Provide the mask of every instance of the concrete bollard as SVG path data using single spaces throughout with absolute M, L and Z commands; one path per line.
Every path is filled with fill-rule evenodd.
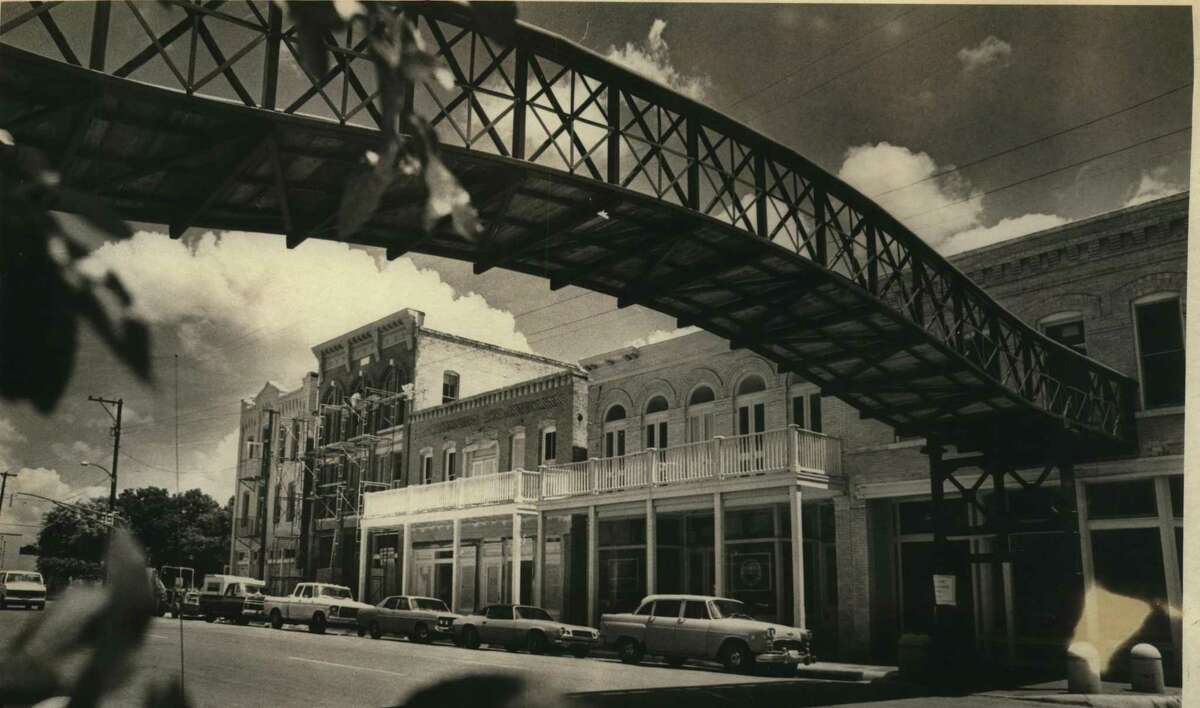
M 1136 692 L 1156 694 L 1165 694 L 1165 687 L 1161 653 L 1152 644 L 1142 643 L 1134 646 L 1131 650 L 1130 658 L 1131 689 Z
M 1074 694 L 1098 694 L 1102 692 L 1100 676 L 1099 655 L 1095 647 L 1087 642 L 1075 642 L 1070 645 L 1067 654 L 1067 674 L 1068 692 Z

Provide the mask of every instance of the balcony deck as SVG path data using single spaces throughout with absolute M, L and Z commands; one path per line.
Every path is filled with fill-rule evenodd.
M 790 425 L 783 429 L 732 437 L 717 437 L 710 440 L 561 465 L 544 466 L 537 471 L 523 469 L 432 484 L 416 485 L 364 494 L 364 520 L 379 520 L 401 517 L 427 517 L 432 514 L 505 506 L 534 510 L 541 504 L 580 501 L 593 496 L 662 488 L 684 490 L 708 483 L 741 480 L 761 483 L 764 477 L 777 479 L 782 484 L 799 481 L 826 487 L 841 477 L 841 440 Z

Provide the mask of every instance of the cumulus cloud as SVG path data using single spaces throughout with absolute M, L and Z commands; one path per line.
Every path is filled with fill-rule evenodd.
M 1128 207 L 1143 203 L 1175 194 L 1185 190 L 1187 186 L 1174 183 L 1167 178 L 1167 170 L 1164 166 L 1150 171 L 1142 172 L 1139 182 L 1128 191 L 1124 206 Z
M 285 249 L 283 237 L 228 232 L 219 237 L 206 233 L 189 245 L 152 232 L 139 232 L 127 241 L 106 244 L 89 257 L 82 267 L 90 271 L 114 270 L 132 294 L 137 312 L 151 324 L 173 326 L 181 351 L 217 373 L 228 369 L 232 360 L 243 361 L 249 353 L 271 363 L 269 377 L 292 383 L 314 367 L 310 346 L 406 307 L 425 311 L 427 326 L 523 351 L 531 350 L 511 313 L 494 308 L 480 294 L 459 294 L 434 271 L 419 269 L 407 257 L 390 262 L 344 244 L 312 239 L 293 250 Z
M 216 444 L 204 449 L 193 451 L 185 457 L 181 465 L 179 487 L 181 491 L 198 488 L 215 499 L 220 504 L 224 505 L 234 491 L 234 471 L 236 467 L 239 430 L 235 427 L 223 436 Z M 176 489 L 174 476 L 170 476 L 156 483 L 172 491 Z
M 103 463 L 107 468 L 110 451 L 105 450 L 81 440 L 77 440 L 69 445 L 63 442 L 55 442 L 50 445 L 51 452 L 65 462 L 74 463 L 81 461 L 90 461 Z
M 965 47 L 960 49 L 957 54 L 964 72 L 969 72 L 993 65 L 1001 67 L 1008 65 L 1012 52 L 1012 46 L 1007 42 L 990 34 L 975 47 Z
M 8 468 L 13 465 L 13 454 L 12 449 L 15 445 L 26 442 L 26 438 L 9 419 L 0 417 L 0 467 Z
M 27 544 L 36 540 L 37 528 L 41 525 L 44 514 L 53 508 L 52 503 L 33 497 L 16 495 L 20 493 L 31 494 L 71 503 L 78 503 L 92 498 L 108 496 L 108 488 L 100 485 L 74 487 L 63 480 L 57 470 L 41 467 L 20 469 L 16 477 L 10 478 L 8 482 L 11 504 L 6 503 L 4 512 L 5 531 L 23 534 L 18 544 Z M 10 548 L 18 543 L 11 538 L 9 544 Z
M 886 142 L 851 147 L 847 151 L 837 176 L 873 199 L 929 242 L 936 245 L 951 235 L 977 226 L 983 211 L 982 195 L 957 173 L 938 177 L 933 176 L 950 169 L 951 165 L 939 165 L 930 155 Z
M 698 101 L 703 101 L 711 87 L 711 80 L 705 76 L 692 76 L 681 73 L 673 66 L 669 53 L 669 46 L 663 36 L 668 22 L 657 17 L 652 23 L 646 38 L 638 43 L 628 42 L 622 47 L 610 46 L 607 55 L 607 59 L 623 65 L 631 70 L 680 92 Z
M 1066 219 L 1057 215 L 1034 213 L 1012 218 L 1004 218 L 992 226 L 987 227 L 981 226 L 953 235 L 944 242 L 938 250 L 944 255 L 950 255 L 983 247 L 1021 236 L 1052 228 L 1067 223 Z
M 700 328 L 695 326 L 688 326 L 671 330 L 657 329 L 643 336 L 628 342 L 622 346 L 629 347 L 643 347 L 660 342 L 670 340 L 700 331 Z

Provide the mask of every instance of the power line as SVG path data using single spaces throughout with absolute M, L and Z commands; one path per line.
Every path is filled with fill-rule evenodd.
M 751 112 L 748 117 L 757 118 L 765 118 L 789 106 L 796 101 L 809 95 L 842 77 L 854 72 L 885 55 L 903 48 L 911 43 L 936 31 L 948 24 L 962 17 L 966 11 L 961 10 L 948 18 L 927 29 L 912 36 L 905 40 L 882 51 L 811 87 L 797 96 L 791 97 L 787 102 L 779 103 L 765 112 Z
M 1169 90 L 1120 109 L 1088 120 L 1027 142 L 1019 144 L 954 167 L 942 170 L 916 181 L 880 192 L 873 193 L 866 196 L 872 199 L 883 196 L 950 174 L 978 165 L 989 160 L 1015 152 L 1094 124 L 1136 109 L 1192 86 L 1193 82 L 1188 82 Z
M 814 66 L 823 62 L 844 49 L 864 40 L 871 35 L 889 25 L 916 11 L 920 7 L 914 7 L 896 15 L 866 31 L 855 39 L 841 45 L 812 61 L 802 60 L 802 66 L 781 76 L 773 81 L 736 99 L 732 102 L 724 106 L 723 110 L 730 110 L 744 102 L 759 95 L 767 90 L 784 82 L 803 71 L 809 70 Z
M 899 218 L 904 220 L 916 218 L 1001 191 L 1005 190 L 1057 173 L 1124 152 L 1155 141 L 1191 130 L 1191 125 L 1180 128 L 1149 138 L 1076 162 L 1049 170 L 996 188 L 973 194 L 969 197 L 913 214 L 909 214 Z

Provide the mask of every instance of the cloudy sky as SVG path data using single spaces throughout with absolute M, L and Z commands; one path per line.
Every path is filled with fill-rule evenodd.
M 1188 8 L 1002 7 L 527 3 L 520 6 L 522 19 L 555 32 L 711 105 L 793 148 L 870 195 L 943 253 L 954 253 L 1184 190 L 1187 184 L 1192 68 L 1191 26 Z M 84 330 L 78 369 L 55 413 L 41 417 L 27 405 L 0 404 L 0 467 L 21 470 L 10 488 L 73 501 L 104 492 L 107 482 L 101 471 L 78 466 L 81 458 L 110 463 L 109 418 L 88 394 L 126 400 L 120 486 L 156 484 L 175 489 L 175 405 L 179 408 L 179 466 L 182 488 L 199 487 L 224 502 L 231 494 L 239 398 L 253 395 L 268 378 L 293 386 L 312 365 L 311 344 L 403 307 L 423 309 L 432 327 L 566 360 L 671 335 L 673 320 L 636 307 L 618 311 L 612 298 L 570 288 L 551 292 L 543 280 L 496 270 L 475 277 L 469 264 L 416 255 L 388 263 L 373 253 L 310 240 L 292 252 L 271 235 L 191 233 L 182 241 L 168 240 L 161 226 L 146 224 L 131 241 L 101 247 L 88 267 L 120 274 L 153 330 L 157 386 L 140 385 Z M 34 533 L 43 508 L 22 499 L 0 513 L 0 531 Z M 22 27 L 21 42 L 46 42 L 37 22 Z M 146 15 L 164 11 L 147 2 Z M 176 354 L 179 396 L 174 396 Z

